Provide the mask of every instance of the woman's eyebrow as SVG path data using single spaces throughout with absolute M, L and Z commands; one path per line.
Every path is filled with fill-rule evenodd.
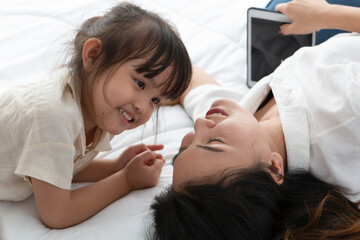
M 223 152 L 225 151 L 219 148 L 214 147 L 205 145 L 201 145 L 197 144 L 196 146 L 199 148 L 209 151 L 216 152 Z
M 214 152 L 223 152 L 225 151 L 219 148 L 214 147 L 205 145 L 201 145 L 197 144 L 196 147 L 209 151 Z M 176 159 L 182 152 L 188 148 L 189 147 L 185 147 L 178 150 L 180 151 L 173 157 L 171 163 L 172 161 L 172 165 L 173 165 Z

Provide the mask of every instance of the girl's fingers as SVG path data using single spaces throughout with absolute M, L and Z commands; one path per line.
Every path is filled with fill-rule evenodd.
M 144 144 L 136 144 L 138 145 L 134 145 L 127 148 L 129 149 L 126 149 L 133 153 L 138 154 L 147 150 L 149 148 Z
M 145 153 L 150 154 L 150 155 L 152 159 L 158 158 L 162 159 L 163 157 L 162 155 L 154 152 L 153 151 L 161 150 L 165 147 L 164 146 L 160 144 L 156 145 L 152 145 L 138 144 L 139 145 L 134 145 L 130 147 L 123 153 L 127 154 L 122 156 L 129 159 L 127 160 L 130 160 L 135 157 L 141 157 L 145 156 L 142 154 Z
M 144 152 L 137 155 L 136 158 L 138 161 L 142 161 L 145 165 L 149 166 L 153 165 L 153 163 L 159 160 L 164 164 L 165 162 L 162 155 L 160 154 L 156 154 L 150 150 L 148 150 Z
M 155 159 L 153 163 L 155 168 L 156 167 L 157 167 L 161 169 L 164 164 L 165 164 L 165 160 L 163 159 Z
M 134 145 L 130 147 L 135 153 L 140 153 L 145 151 L 149 149 L 152 151 L 162 150 L 164 147 L 165 146 L 161 144 L 153 145 L 137 144 L 139 145 Z
M 165 164 L 165 160 L 164 159 L 160 159 L 156 158 L 157 159 L 147 160 L 145 161 L 145 165 L 150 166 L 154 165 L 154 167 L 161 167 Z
M 165 164 L 166 161 L 162 158 L 157 158 L 153 159 L 149 159 L 144 161 L 145 165 L 150 166 L 154 164 L 154 163 L 159 161 L 163 164 Z
M 154 161 L 153 159 L 150 159 L 145 161 L 145 165 L 149 166 L 153 165 Z
M 153 151 L 161 150 L 165 147 L 163 146 L 165 145 L 159 144 L 155 145 L 147 145 L 148 148 Z
M 163 159 L 163 158 L 162 154 L 160 154 L 156 153 L 156 158 L 159 159 Z

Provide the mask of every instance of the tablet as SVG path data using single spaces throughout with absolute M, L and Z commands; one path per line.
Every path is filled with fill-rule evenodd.
M 292 55 L 295 51 L 304 46 L 311 46 L 315 45 L 316 39 L 316 35 L 315 33 L 304 35 L 288 35 L 286 36 L 279 33 L 279 27 L 284 23 L 290 23 L 291 21 L 287 16 L 281 13 L 259 8 L 249 8 L 247 13 L 247 85 L 251 87 L 262 78 L 272 73 L 283 60 Z

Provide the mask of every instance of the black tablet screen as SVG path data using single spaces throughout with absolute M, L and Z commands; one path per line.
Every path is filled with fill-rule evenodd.
M 311 46 L 312 42 L 312 34 L 304 35 L 290 35 L 286 36 L 278 33 L 279 27 L 282 23 L 273 21 L 255 18 L 252 18 L 251 27 L 251 79 L 258 82 L 263 77 L 273 72 L 279 64 L 302 46 Z

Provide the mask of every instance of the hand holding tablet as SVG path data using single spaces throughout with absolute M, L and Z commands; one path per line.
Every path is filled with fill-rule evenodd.
M 315 33 L 303 35 L 282 35 L 279 31 L 281 25 L 285 23 L 290 23 L 291 21 L 287 16 L 281 13 L 258 8 L 249 8 L 248 12 L 247 27 L 247 83 L 249 87 L 251 87 L 262 78 L 273 72 L 281 62 L 294 53 L 295 51 L 304 46 L 311 46 L 315 45 L 316 37 Z

